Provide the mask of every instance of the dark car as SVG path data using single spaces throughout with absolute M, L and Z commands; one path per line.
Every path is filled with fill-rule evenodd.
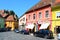
M 0 32 L 6 32 L 7 29 L 5 28 L 0 28 Z
M 14 32 L 18 33 L 21 32 L 17 29 L 15 29 Z
M 42 29 L 38 31 L 33 33 L 35 35 L 33 36 L 41 37 L 49 39 L 53 39 L 54 38 L 53 35 L 52 31 L 48 30 L 46 30 Z
M 21 30 L 20 33 L 23 34 L 29 34 L 29 31 L 25 30 Z
M 11 27 L 7 27 L 7 29 L 6 27 L 7 31 L 11 31 Z

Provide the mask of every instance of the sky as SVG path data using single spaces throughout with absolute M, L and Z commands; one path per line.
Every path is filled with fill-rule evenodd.
M 23 14 L 33 6 L 39 2 L 41 0 L 0 0 L 0 10 L 5 10 L 3 9 L 8 10 L 13 10 L 18 17 L 22 16 Z

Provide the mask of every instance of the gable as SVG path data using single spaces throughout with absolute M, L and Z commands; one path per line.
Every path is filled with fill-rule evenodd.
M 6 20 L 7 21 L 14 21 L 14 19 L 13 15 L 11 15 L 7 17 Z

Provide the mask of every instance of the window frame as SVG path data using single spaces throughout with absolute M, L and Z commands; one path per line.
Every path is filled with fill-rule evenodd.
M 29 21 L 31 16 L 32 15 L 29 15 Z
M 36 14 L 33 14 L 33 19 L 36 19 Z
M 49 10 L 46 10 L 45 13 L 45 17 L 48 18 L 49 18 Z
M 43 13 L 39 12 L 39 18 L 42 18 L 42 14 Z
M 25 21 L 25 17 L 24 16 L 23 21 Z

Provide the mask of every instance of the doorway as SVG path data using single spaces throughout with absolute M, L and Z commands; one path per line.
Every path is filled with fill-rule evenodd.
M 57 34 L 60 33 L 60 26 L 58 26 L 53 29 L 56 31 L 53 31 Z
M 56 31 L 58 32 L 56 33 L 60 33 L 60 26 L 58 26 Z

